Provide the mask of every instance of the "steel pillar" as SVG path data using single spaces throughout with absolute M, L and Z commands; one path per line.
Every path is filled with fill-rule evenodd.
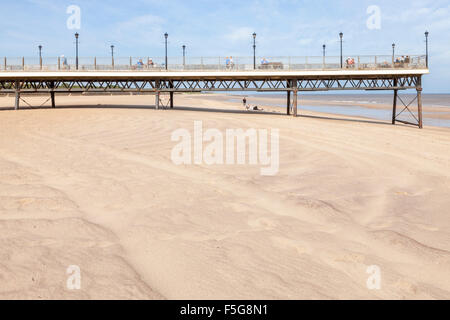
M 160 100 L 160 91 L 156 91 L 155 94 L 155 109 L 158 110 L 159 110 Z
M 293 117 L 297 117 L 298 113 L 298 92 L 297 85 L 298 87 L 297 80 L 295 80 L 291 83 L 293 83 L 292 88 L 293 86 L 293 98 L 292 113 Z
M 417 90 L 417 96 L 418 108 L 419 128 L 422 129 L 423 127 L 423 119 L 422 100 L 422 90 L 421 77 L 419 77 L 416 90 Z
M 287 115 L 290 115 L 291 103 L 291 91 L 288 90 L 287 93 Z M 290 80 L 288 80 L 287 83 L 286 87 L 289 89 L 291 87 Z
M 395 88 L 394 93 L 393 107 L 392 124 L 395 125 L 396 123 L 397 105 L 398 92 L 397 88 L 396 90 Z M 397 84 L 397 79 L 395 79 L 394 81 L 394 85 L 396 88 Z
M 53 82 L 52 81 L 49 85 L 50 90 L 51 88 L 50 94 L 51 100 L 51 104 L 52 108 L 55 108 L 56 107 L 55 98 L 55 91 L 54 93 L 55 83 Z
M 20 105 L 20 82 L 16 80 L 15 83 L 15 110 L 18 110 Z
M 174 92 L 172 91 L 170 91 L 170 108 L 173 109 L 174 107 Z M 174 86 L 173 87 L 173 83 L 171 80 L 169 86 L 172 90 Z
M 155 109 L 158 110 L 160 105 L 160 81 L 157 80 L 155 83 Z

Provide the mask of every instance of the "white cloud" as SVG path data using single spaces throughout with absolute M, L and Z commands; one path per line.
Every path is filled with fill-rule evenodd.
M 248 40 L 250 40 L 254 31 L 252 28 L 246 27 L 239 27 L 241 28 L 234 29 L 230 32 L 225 35 L 225 39 L 229 40 L 233 42 L 238 42 Z

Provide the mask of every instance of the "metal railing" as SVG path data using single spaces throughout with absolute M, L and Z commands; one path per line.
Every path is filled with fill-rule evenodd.
M 318 57 L 258 57 L 255 67 L 252 57 L 168 57 L 168 71 L 281 71 L 321 70 L 368 70 L 391 69 L 426 69 L 426 55 L 389 56 L 385 55 L 366 56 L 356 56 L 344 57 L 341 69 L 341 58 L 336 56 Z M 79 57 L 78 62 L 78 71 L 166 71 L 165 57 L 120 57 L 110 58 L 100 57 Z M 46 57 L 41 59 L 28 57 L 14 58 L 4 57 L 0 67 L 0 71 L 77 71 L 76 58 L 72 57 Z

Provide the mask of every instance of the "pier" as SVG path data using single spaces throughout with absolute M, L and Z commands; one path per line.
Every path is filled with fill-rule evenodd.
M 352 58 L 352 62 L 346 62 L 341 66 L 339 57 L 304 57 L 296 58 L 288 57 L 270 58 L 256 66 L 246 58 L 235 58 L 231 61 L 221 58 L 200 58 L 189 61 L 172 58 L 173 64 L 158 63 L 158 59 L 112 59 L 105 65 L 105 59 L 93 58 L 82 58 L 75 66 L 70 58 L 68 63 L 59 58 L 27 62 L 26 58 L 14 59 L 4 58 L 4 64 L 0 71 L 0 93 L 15 94 L 15 110 L 20 108 L 21 94 L 45 93 L 49 94 L 52 107 L 56 107 L 55 93 L 113 93 L 122 92 L 151 93 L 155 95 L 155 109 L 161 109 L 161 95 L 168 95 L 169 99 L 168 108 L 175 108 L 174 93 L 193 92 L 286 92 L 286 113 L 295 117 L 299 114 L 298 96 L 303 92 L 349 91 L 393 91 L 392 125 L 398 122 L 423 128 L 422 95 L 422 77 L 429 73 L 426 56 L 412 55 L 401 63 L 393 56 L 368 56 Z M 416 94 L 412 101 L 404 101 L 398 94 L 407 90 L 414 90 Z M 402 113 L 409 113 L 413 121 L 402 119 Z M 417 107 L 415 113 L 413 107 L 416 103 Z

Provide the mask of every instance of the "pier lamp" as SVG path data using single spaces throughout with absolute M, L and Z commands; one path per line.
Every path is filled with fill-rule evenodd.
M 257 34 L 255 33 L 253 33 L 253 52 L 254 50 L 253 54 L 254 70 L 256 70 L 256 38 Z
M 79 52 L 78 48 L 79 42 L 78 44 L 79 34 L 77 33 L 75 33 L 76 45 L 76 70 L 80 69 L 79 68 Z
M 394 42 L 392 45 L 392 61 L 394 64 L 395 60 L 395 48 L 396 46 Z
M 343 33 L 341 32 L 339 33 L 340 39 L 340 60 L 341 70 L 343 67 Z
M 186 63 L 185 59 L 186 55 L 185 52 L 186 54 L 186 45 L 184 45 L 182 46 L 183 52 L 183 67 L 185 67 L 185 63 Z
M 42 45 L 40 45 L 38 46 L 39 52 L 39 62 L 40 68 L 42 71 Z
M 164 34 L 165 40 L 165 67 L 167 71 L 168 69 L 168 36 L 169 36 L 167 32 Z
M 323 56 L 325 59 L 326 53 L 326 46 L 324 43 L 323 48 Z
M 115 66 L 114 59 L 114 45 L 111 45 L 111 49 L 112 63 L 112 67 L 114 70 L 114 64 Z
M 426 44 L 426 65 L 427 69 L 429 65 L 429 56 L 428 41 L 429 32 L 427 31 L 425 32 Z

